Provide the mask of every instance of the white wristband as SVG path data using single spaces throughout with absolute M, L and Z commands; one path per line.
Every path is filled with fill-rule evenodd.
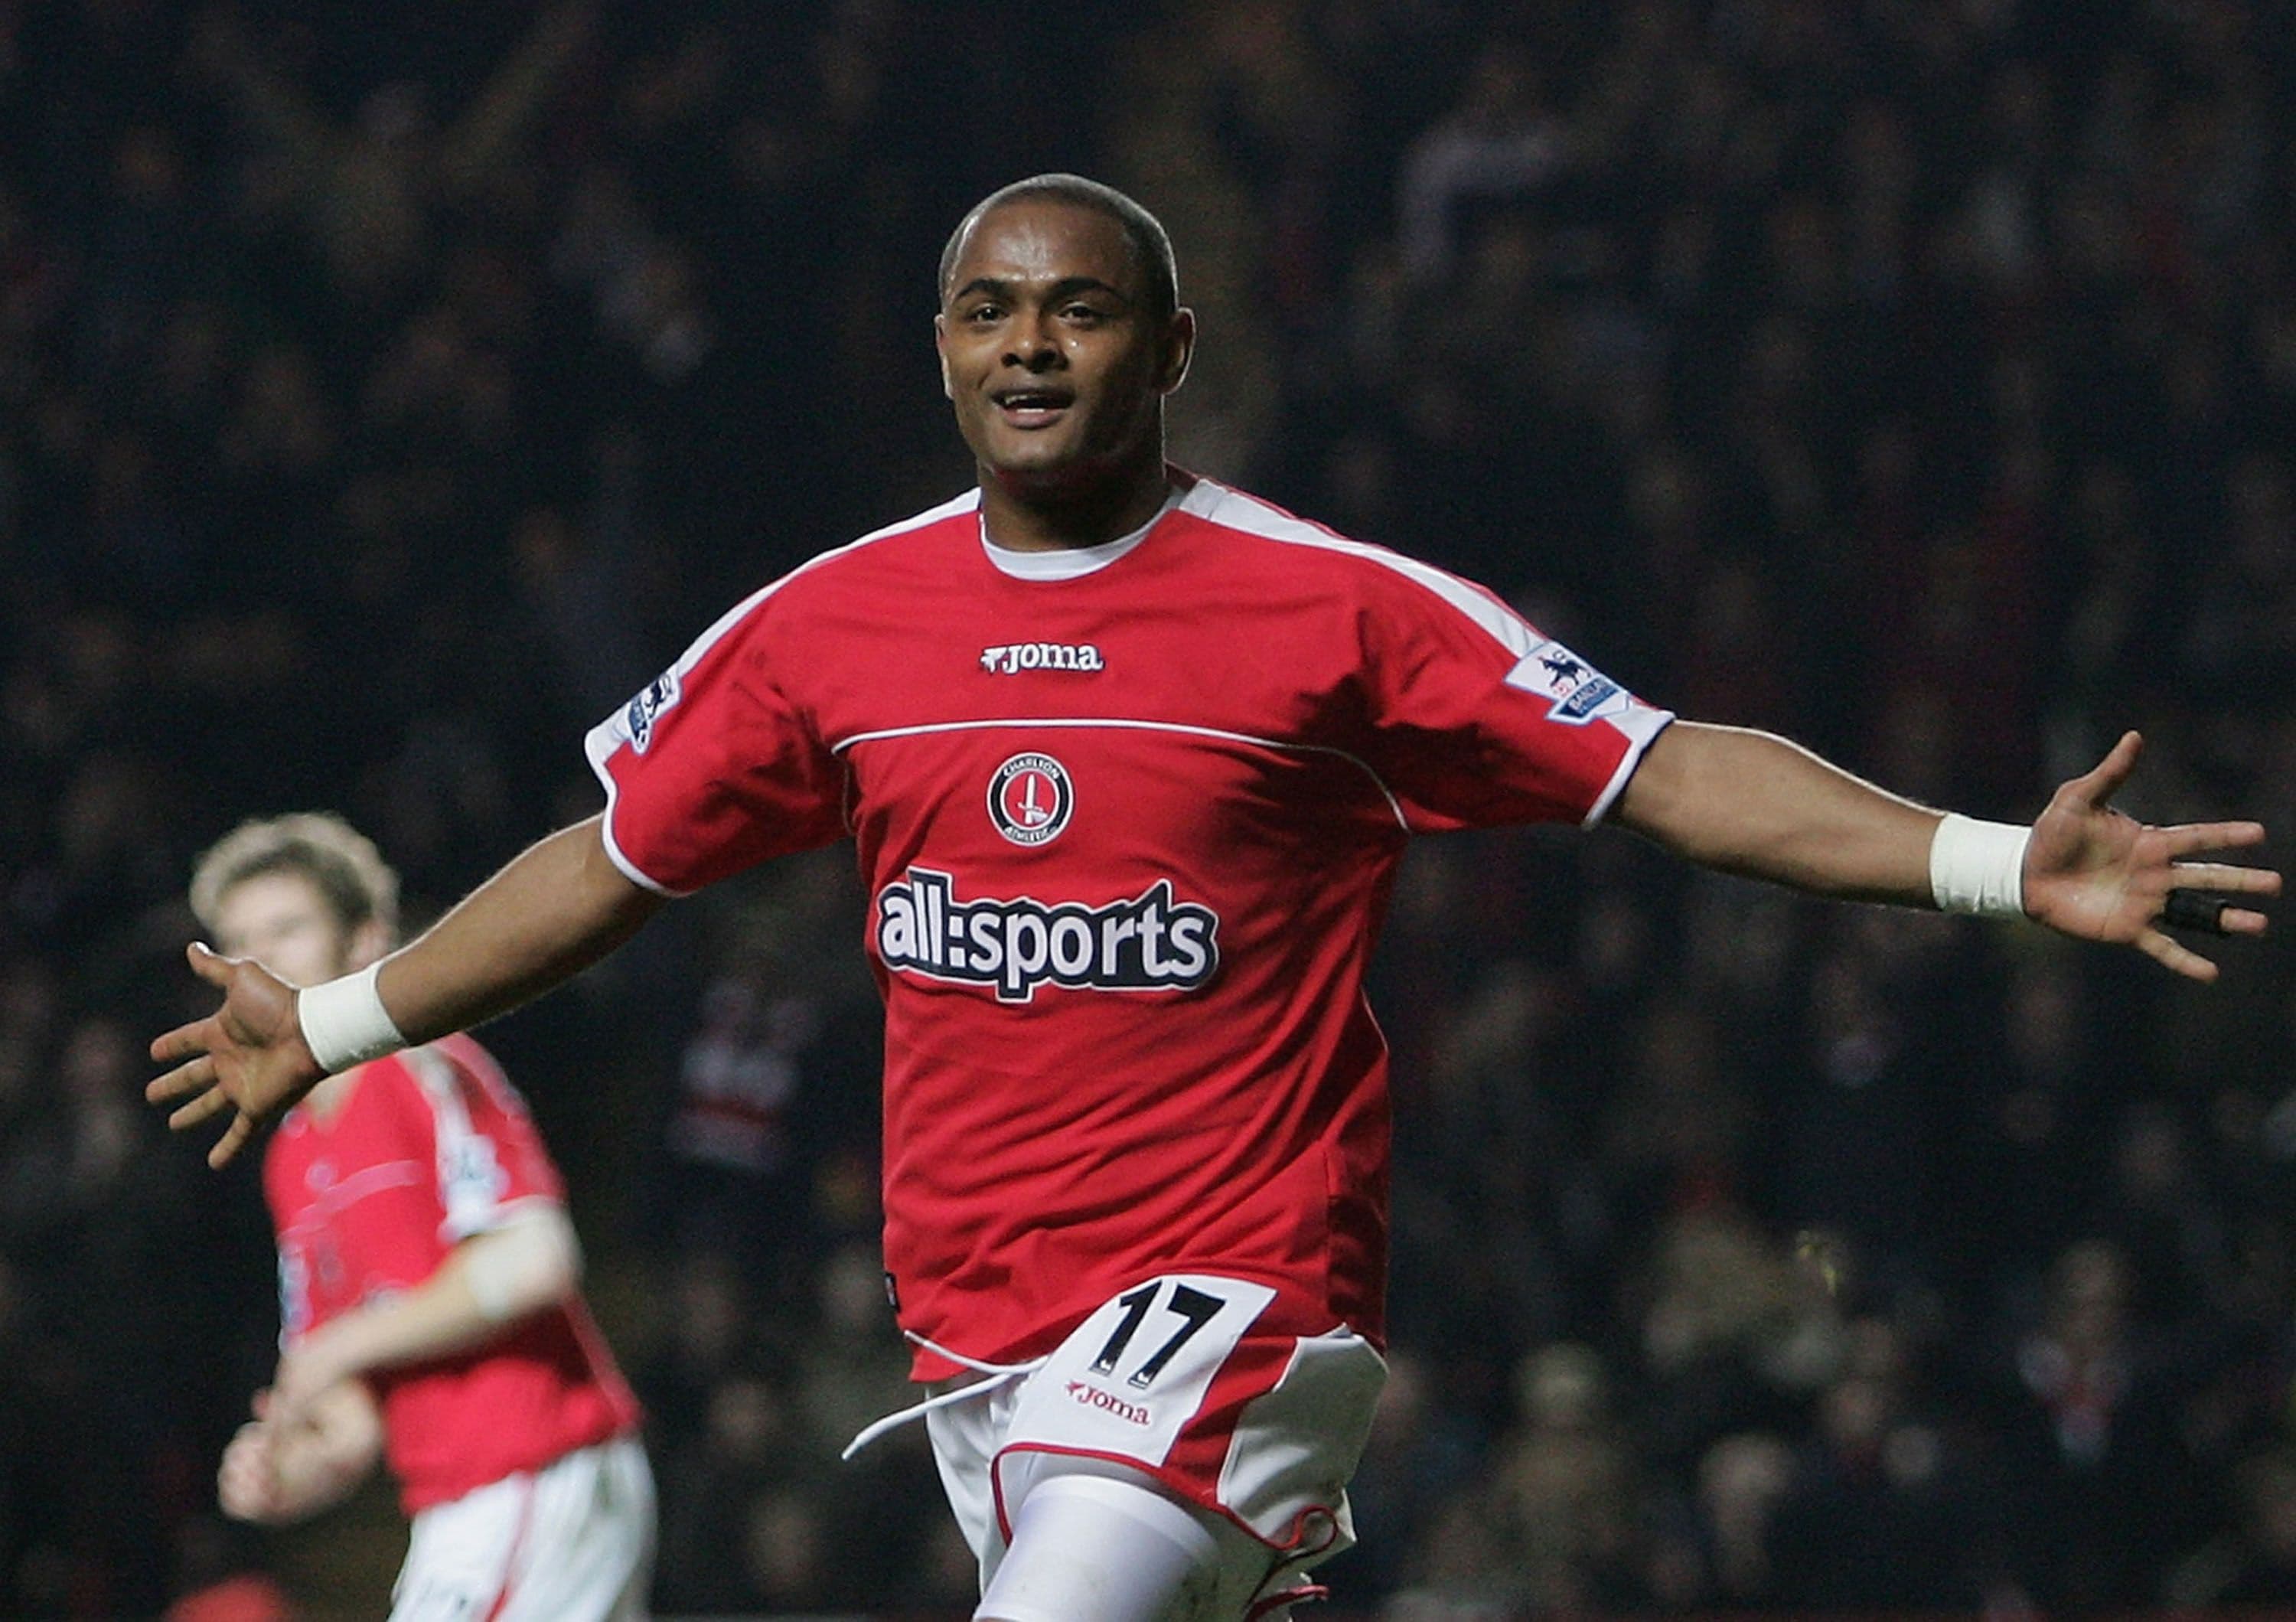
M 379 962 L 361 971 L 299 991 L 297 1000 L 297 1014 L 306 1042 L 323 1068 L 331 1075 L 404 1048 L 407 1042 L 380 999 L 377 980 L 381 965 Z
M 1956 814 L 1947 814 L 1935 830 L 1930 855 L 1930 873 L 1935 904 L 1941 912 L 1991 917 L 2024 917 L 2021 870 L 2031 831 L 2029 827 L 1976 820 Z

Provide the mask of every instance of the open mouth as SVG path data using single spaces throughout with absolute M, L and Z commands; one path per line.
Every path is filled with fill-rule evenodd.
M 1031 387 L 995 390 L 990 397 L 1007 422 L 1022 429 L 1046 426 L 1057 420 L 1074 401 L 1073 391 L 1056 388 Z

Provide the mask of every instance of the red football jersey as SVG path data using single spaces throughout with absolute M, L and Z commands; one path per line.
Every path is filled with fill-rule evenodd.
M 520 1098 L 483 1048 L 464 1035 L 362 1066 L 347 1099 L 324 1120 L 305 1105 L 290 1111 L 266 1149 L 263 1179 L 279 1242 L 283 1346 L 344 1312 L 423 1283 L 460 1241 L 498 1225 L 525 1202 L 562 1200 L 561 1180 Z M 408 1514 L 635 1429 L 640 1412 L 579 1298 L 523 1320 L 491 1344 L 429 1364 L 369 1373 L 384 1420 L 387 1454 Z
M 683 894 L 766 858 L 854 835 L 871 900 L 865 942 L 886 1009 L 884 1250 L 904 1327 L 971 1357 L 1001 1362 L 1042 1353 L 1115 1290 L 1152 1274 L 1196 1272 L 1263 1280 L 1307 1307 L 1303 1333 L 1343 1322 L 1376 1342 L 1382 1333 L 1389 1135 L 1385 1048 L 1360 986 L 1407 835 L 1507 822 L 1599 819 L 1666 721 L 1488 594 L 1430 566 L 1340 537 L 1218 483 L 1183 477 L 1171 502 L 1141 533 L 1083 553 L 1015 553 L 986 545 L 976 492 L 813 561 L 736 606 L 587 743 L 607 790 L 606 848 L 635 881 Z M 922 1352 L 920 1379 L 954 1372 L 947 1359 Z

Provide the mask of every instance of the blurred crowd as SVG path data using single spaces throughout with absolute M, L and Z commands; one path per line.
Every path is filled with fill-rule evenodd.
M 1077 168 L 1133 191 L 1171 226 L 1204 344 L 1173 419 L 1178 461 L 1480 579 L 1655 703 L 1786 733 L 1904 793 L 2019 821 L 2131 725 L 2149 741 L 2126 807 L 2150 819 L 2296 815 L 2296 47 L 2276 8 L 2231 0 L 1180 0 L 1031 9 L 979 0 L 351 6 L 338 0 L 0 0 L 0 1613 L 86 1618 L 153 1614 L 278 1553 L 213 1517 L 214 1460 L 272 1357 L 269 1240 L 248 1167 L 214 1176 L 141 1103 L 144 1041 L 203 1004 L 179 965 L 190 857 L 245 815 L 340 808 L 401 865 L 416 913 L 442 907 L 530 838 L 597 806 L 578 740 L 741 594 L 814 553 L 956 491 L 970 476 L 937 389 L 927 328 L 939 242 L 976 196 L 1038 168 Z M 2296 1601 L 2296 978 L 2284 946 L 2236 943 L 2216 987 L 2014 929 L 1820 905 L 1685 870 L 1612 831 L 1428 840 L 1407 864 L 1376 979 L 1398 1077 L 1392 1380 L 1356 1493 L 1362 1546 L 1328 1569 L 1335 1610 L 1399 1619 L 1879 1607 L 2020 1614 Z M 832 851 L 678 906 L 612 963 L 490 1032 L 567 1170 L 601 1315 L 644 1397 L 663 1497 L 662 1610 L 962 1613 L 971 1581 L 913 1429 L 838 1465 L 843 1440 L 900 1399 L 903 1358 L 876 1277 L 873 1009 L 850 858 Z

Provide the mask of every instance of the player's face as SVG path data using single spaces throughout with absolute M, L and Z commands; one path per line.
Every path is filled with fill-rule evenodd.
M 983 471 L 1018 493 L 1077 491 L 1162 459 L 1160 403 L 1185 373 L 1193 322 L 1185 310 L 1159 320 L 1120 224 L 1097 210 L 1041 197 L 1006 204 L 982 217 L 966 236 L 953 271 L 948 299 L 935 324 L 945 385 L 964 438 Z
M 353 937 L 314 882 L 299 873 L 282 871 L 253 875 L 225 889 L 216 906 L 216 945 L 226 955 L 252 958 L 286 983 L 299 987 L 316 985 L 353 969 Z

